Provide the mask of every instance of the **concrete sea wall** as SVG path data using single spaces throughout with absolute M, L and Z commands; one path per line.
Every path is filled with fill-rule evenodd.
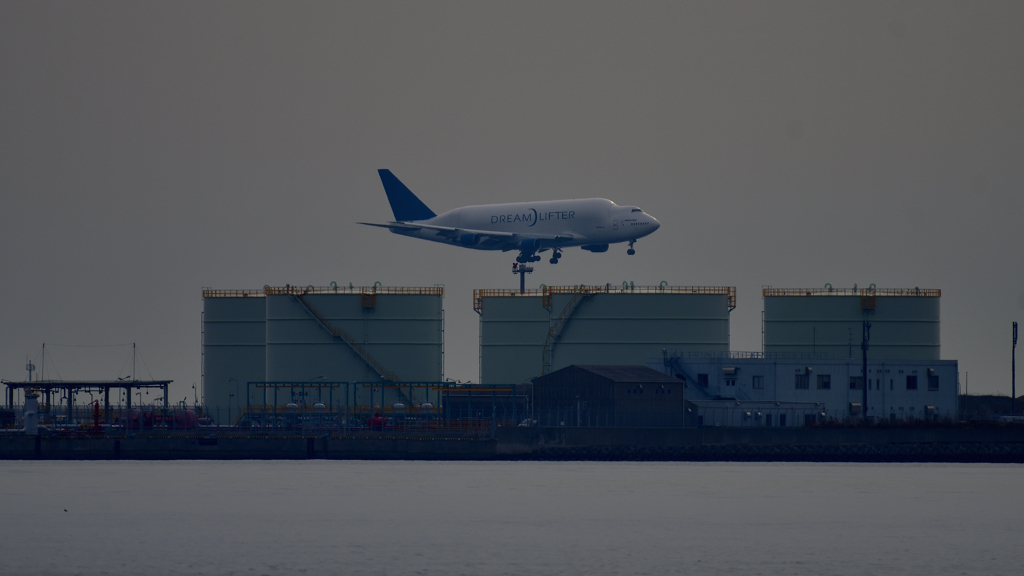
M 499 428 L 493 436 L 483 433 L 367 432 L 344 435 L 283 435 L 251 436 L 232 433 L 212 435 L 151 432 L 147 434 L 90 437 L 0 436 L 0 459 L 121 459 L 144 460 L 199 459 L 313 459 L 500 460 L 774 461 L 955 462 L 1003 462 L 1024 463 L 1024 426 L 981 429 L 943 428 L 827 428 L 761 429 L 741 428 L 659 429 L 591 428 Z
M 456 460 L 493 458 L 496 452 L 494 439 L 454 435 L 407 434 L 395 435 L 378 433 L 344 436 L 315 435 L 305 436 L 173 435 L 160 434 L 117 437 L 0 437 L 0 459 L 122 459 L 145 460 L 201 459 L 227 460 L 234 459 L 397 459 Z
M 797 428 L 786 429 L 756 428 L 707 428 L 666 430 L 646 429 L 556 428 L 520 428 L 502 431 L 496 447 L 501 457 L 515 459 L 546 460 L 640 460 L 663 461 L 826 461 L 901 462 L 1009 462 L 1024 463 L 1024 428 L 961 429 L 927 428 Z

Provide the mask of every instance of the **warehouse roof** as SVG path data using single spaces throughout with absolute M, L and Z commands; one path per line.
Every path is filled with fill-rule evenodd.
M 669 376 L 645 366 L 637 365 L 573 365 L 577 368 L 618 383 L 639 383 L 666 382 L 679 383 L 679 379 Z

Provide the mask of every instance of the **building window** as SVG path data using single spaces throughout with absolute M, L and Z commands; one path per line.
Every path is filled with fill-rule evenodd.
M 863 376 L 851 376 L 849 382 L 849 386 L 850 390 L 858 390 L 862 389 L 863 385 Z
M 795 389 L 809 389 L 809 376 L 806 374 L 795 374 Z
M 816 415 L 812 414 L 805 414 L 804 417 L 804 425 L 806 426 L 810 426 L 815 424 L 816 422 Z
M 752 389 L 764 389 L 764 375 L 756 375 L 752 377 Z
M 906 390 L 917 390 L 917 375 L 906 375 Z
M 729 387 L 730 386 L 735 386 L 736 384 L 736 378 L 726 378 L 725 381 L 725 386 Z
M 821 390 L 824 389 L 831 389 L 831 376 L 827 374 L 818 374 L 817 377 L 817 389 Z
M 771 427 L 772 425 L 772 415 L 770 414 L 766 414 L 765 417 L 765 426 L 767 427 Z
M 786 414 L 780 414 L 778 420 L 778 426 L 781 427 L 785 427 L 786 425 Z
M 697 376 L 697 382 L 698 386 L 704 388 L 708 388 L 708 374 L 702 374 L 698 373 Z
M 939 390 L 939 376 L 931 373 L 928 377 L 928 390 L 932 391 Z

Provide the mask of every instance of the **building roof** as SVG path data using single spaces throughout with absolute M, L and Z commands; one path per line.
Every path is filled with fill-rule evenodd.
M 70 388 L 87 390 L 93 389 L 128 388 L 157 388 L 166 386 L 174 380 L 133 380 L 125 379 L 123 380 L 53 380 L 19 381 L 0 380 L 0 382 L 9 388 L 20 389 L 36 388 L 49 390 Z
M 669 376 L 645 366 L 637 365 L 573 365 L 577 368 L 615 382 L 624 383 L 655 383 L 660 382 L 680 384 L 680 379 Z

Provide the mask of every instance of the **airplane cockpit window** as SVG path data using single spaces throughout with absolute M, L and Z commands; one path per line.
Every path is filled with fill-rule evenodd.
M 630 211 L 634 213 L 642 212 L 642 210 L 638 208 L 634 208 Z

